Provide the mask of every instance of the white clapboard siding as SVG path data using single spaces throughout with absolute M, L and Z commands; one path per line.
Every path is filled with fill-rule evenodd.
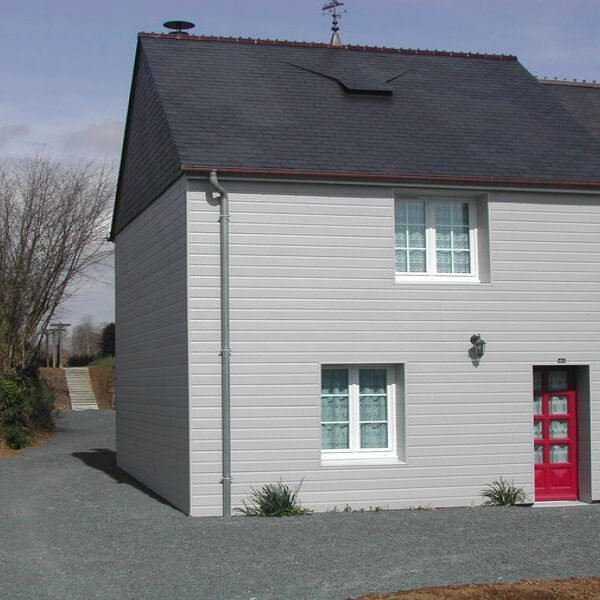
M 231 191 L 232 460 L 234 505 L 238 505 L 252 487 L 281 479 L 294 484 L 302 480 L 301 501 L 321 511 L 336 505 L 406 507 L 424 504 L 451 506 L 480 502 L 481 487 L 502 475 L 533 493 L 532 424 L 531 390 L 533 364 L 556 364 L 557 357 L 566 357 L 570 363 L 591 366 L 593 497 L 600 500 L 600 198 L 562 194 L 500 192 L 488 194 L 491 283 L 465 285 L 394 282 L 393 192 L 388 188 L 254 184 L 226 182 Z M 200 182 L 188 195 L 189 313 L 192 515 L 221 515 L 218 207 L 209 205 Z M 399 415 L 404 462 L 388 465 L 334 467 L 320 464 L 320 364 L 404 364 L 404 406 Z M 480 332 L 488 344 L 485 357 L 476 368 L 467 356 L 471 334 Z
M 116 288 L 117 394 L 117 442 L 119 466 L 183 511 L 189 512 L 189 427 L 188 392 L 186 252 L 186 194 L 184 181 L 180 180 L 152 204 L 118 235 L 115 246 L 117 283 Z

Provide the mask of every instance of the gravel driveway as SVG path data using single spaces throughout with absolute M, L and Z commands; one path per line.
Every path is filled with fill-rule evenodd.
M 0 597 L 15 599 L 195 599 L 272 599 L 341 600 L 367 592 L 464 582 L 514 581 L 519 579 L 600 575 L 600 504 L 575 508 L 501 509 L 493 508 L 325 514 L 285 519 L 221 518 L 189 518 L 158 499 L 114 467 L 114 413 L 100 412 L 66 413 L 59 423 L 59 431 L 45 447 L 28 450 L 18 457 L 0 459 Z

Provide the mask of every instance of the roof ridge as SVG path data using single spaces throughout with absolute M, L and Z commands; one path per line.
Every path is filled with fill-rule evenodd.
M 538 78 L 538 81 L 543 84 L 559 85 L 566 86 L 581 87 L 600 88 L 600 83 L 595 80 L 591 81 L 581 80 L 566 80 L 553 79 L 551 80 L 543 78 Z
M 190 40 L 197 41 L 222 42 L 261 45 L 312 48 L 327 48 L 337 50 L 343 50 L 369 52 L 380 52 L 396 54 L 454 57 L 480 59 L 516 61 L 517 57 L 513 55 L 467 52 L 423 49 L 393 48 L 381 46 L 348 45 L 332 46 L 328 43 L 312 42 L 235 37 L 216 36 L 164 33 L 140 32 L 137 37 L 164 39 Z

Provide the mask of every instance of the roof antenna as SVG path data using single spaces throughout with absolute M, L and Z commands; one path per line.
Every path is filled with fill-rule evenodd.
M 345 8 L 338 12 L 338 8 L 344 5 L 344 3 L 338 0 L 331 0 L 324 5 L 322 9 L 324 15 L 326 12 L 332 16 L 332 25 L 331 29 L 333 33 L 330 42 L 330 46 L 342 46 L 342 42 L 339 33 L 339 21 L 341 18 L 342 14 L 346 13 Z
M 191 22 L 187 21 L 177 20 L 169 21 L 162 24 L 166 28 L 173 31 L 169 31 L 169 35 L 190 35 L 185 30 L 194 28 L 195 24 Z

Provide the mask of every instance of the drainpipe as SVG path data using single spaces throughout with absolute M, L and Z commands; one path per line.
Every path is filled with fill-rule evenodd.
M 210 173 L 209 180 L 214 189 L 219 193 L 220 209 L 219 221 L 220 225 L 220 270 L 221 346 L 221 395 L 222 417 L 222 472 L 223 498 L 223 516 L 231 516 L 231 443 L 230 420 L 230 357 L 231 353 L 230 342 L 229 291 L 229 202 L 228 193 L 218 181 L 217 173 L 213 169 Z

